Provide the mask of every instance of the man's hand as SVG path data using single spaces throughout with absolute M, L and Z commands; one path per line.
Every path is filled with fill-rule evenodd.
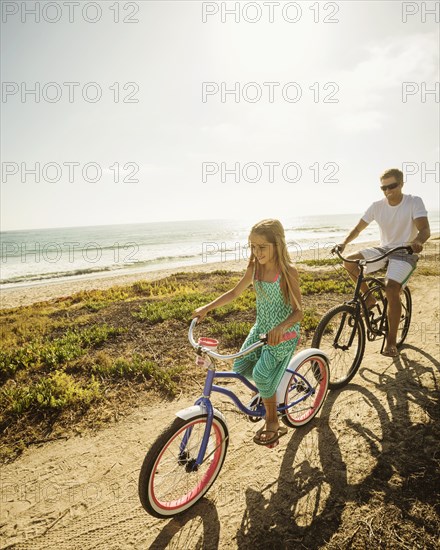
M 334 246 L 331 250 L 332 253 L 335 253 L 336 251 L 337 249 L 341 255 L 344 250 L 346 245 L 342 243 Z
M 423 245 L 419 242 L 415 240 L 409 244 L 413 250 L 414 253 L 418 253 L 422 251 L 423 249 Z

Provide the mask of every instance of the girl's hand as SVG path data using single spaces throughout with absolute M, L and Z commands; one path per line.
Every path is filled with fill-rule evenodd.
M 198 317 L 198 322 L 201 322 L 209 311 L 206 307 L 207 306 L 202 306 L 198 308 L 192 313 L 192 318 Z
M 268 339 L 267 341 L 268 345 L 275 346 L 282 342 L 285 331 L 285 329 L 280 325 L 278 325 L 268 332 Z

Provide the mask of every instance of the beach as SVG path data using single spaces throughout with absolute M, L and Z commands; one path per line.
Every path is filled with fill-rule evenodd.
M 439 335 L 440 295 L 437 252 L 423 258 L 410 283 L 413 300 L 413 316 L 407 340 L 396 360 L 380 354 L 381 341 L 368 342 L 362 364 L 352 382 L 339 391 L 330 391 L 320 412 L 310 425 L 290 430 L 273 451 L 256 445 L 252 441 L 257 426 L 239 413 L 224 396 L 214 395 L 215 406 L 225 415 L 230 431 L 228 454 L 217 481 L 202 500 L 185 515 L 167 521 L 150 517 L 141 507 L 137 491 L 139 471 L 146 452 L 166 426 L 174 421 L 176 412 L 192 405 L 202 390 L 205 371 L 195 366 L 194 355 L 187 341 L 188 320 L 196 298 L 201 301 L 238 278 L 233 272 L 213 273 L 216 268 L 231 270 L 234 265 L 200 266 L 200 271 L 164 278 L 164 271 L 142 275 L 140 284 L 118 289 L 115 284 L 134 283 L 120 278 L 35 287 L 10 297 L 10 305 L 48 299 L 31 307 L 3 312 L 5 335 L 12 345 L 5 353 L 14 353 L 14 339 L 27 352 L 13 355 L 17 371 L 8 373 L 3 402 L 2 506 L 0 510 L 0 548 L 27 550 L 97 548 L 108 550 L 155 548 L 253 549 L 302 547 L 333 549 L 394 547 L 397 536 L 404 547 L 435 548 L 438 541 L 439 409 Z M 329 308 L 349 298 L 353 286 L 345 287 L 333 266 L 298 265 L 304 283 L 303 302 L 305 312 L 317 320 Z M 238 348 L 255 312 L 238 307 L 206 320 L 197 331 L 220 340 L 221 354 Z M 64 295 L 108 285 L 112 288 L 59 300 Z M 247 403 L 250 394 L 235 381 L 228 384 Z M 307 331 L 305 322 L 300 349 L 309 346 L 313 328 Z M 25 408 L 28 394 L 33 401 L 29 409 L 19 414 L 10 409 L 15 404 Z M 228 327 L 238 330 L 231 343 Z M 145 282 L 147 277 L 163 279 L 152 284 Z

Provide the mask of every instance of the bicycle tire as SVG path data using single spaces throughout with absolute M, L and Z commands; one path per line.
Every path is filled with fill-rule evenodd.
M 215 481 L 223 465 L 228 447 L 228 428 L 224 421 L 214 416 L 205 457 L 203 462 L 196 471 L 192 470 L 198 454 L 207 419 L 207 414 L 200 414 L 187 420 L 177 418 L 160 434 L 147 453 L 144 459 L 139 476 L 138 490 L 141 503 L 144 509 L 151 515 L 158 518 L 171 518 L 186 511 L 197 503 L 206 493 Z M 182 439 L 190 430 L 185 448 L 181 449 Z
M 281 418 L 285 425 L 296 428 L 304 425 L 310 422 L 316 415 L 319 411 L 325 399 L 327 393 L 329 380 L 329 369 L 327 361 L 324 357 L 316 354 L 303 360 L 296 368 L 291 377 L 285 393 L 284 407 L 304 397 L 302 400 L 285 410 Z M 299 377 L 294 373 L 299 373 L 303 378 Z
M 328 356 L 330 361 L 329 380 L 328 389 L 339 389 L 348 384 L 355 375 L 361 363 L 365 349 L 365 328 L 362 319 L 356 315 L 355 308 L 347 304 L 343 304 L 330 309 L 320 320 L 313 337 L 312 346 L 321 350 Z M 334 339 L 338 337 L 338 342 Z
M 409 331 L 411 321 L 412 313 L 412 299 L 410 289 L 407 287 L 405 287 L 401 295 L 401 301 L 402 309 L 397 336 L 397 344 L 396 346 L 399 350 L 405 341 Z
M 400 294 L 401 308 L 402 306 L 397 335 L 397 342 L 396 347 L 401 348 L 408 334 L 412 315 L 412 299 L 410 289 L 406 286 Z M 387 301 L 385 295 L 385 282 L 383 278 L 378 278 L 376 279 L 371 279 L 375 286 L 371 286 L 369 292 L 366 294 L 377 292 L 376 299 L 382 303 L 382 311 L 385 311 L 385 320 L 384 325 L 385 333 L 387 332 L 388 328 L 386 313 Z

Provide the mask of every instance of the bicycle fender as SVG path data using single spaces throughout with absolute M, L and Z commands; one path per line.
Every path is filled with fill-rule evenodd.
M 287 367 L 291 371 L 295 371 L 301 363 L 309 357 L 317 355 L 323 357 L 329 365 L 329 359 L 326 353 L 321 350 L 317 348 L 308 348 L 300 352 L 292 357 Z M 278 403 L 283 403 L 284 401 L 286 389 L 292 375 L 292 373 L 286 370 L 279 384 L 276 394 Z
M 177 417 L 178 417 L 184 420 L 188 420 L 197 416 L 201 414 L 206 414 L 207 412 L 206 408 L 201 405 L 194 405 L 183 409 L 182 409 L 175 413 Z M 213 407 L 214 416 L 219 418 L 226 423 L 226 420 L 223 414 L 217 409 Z

